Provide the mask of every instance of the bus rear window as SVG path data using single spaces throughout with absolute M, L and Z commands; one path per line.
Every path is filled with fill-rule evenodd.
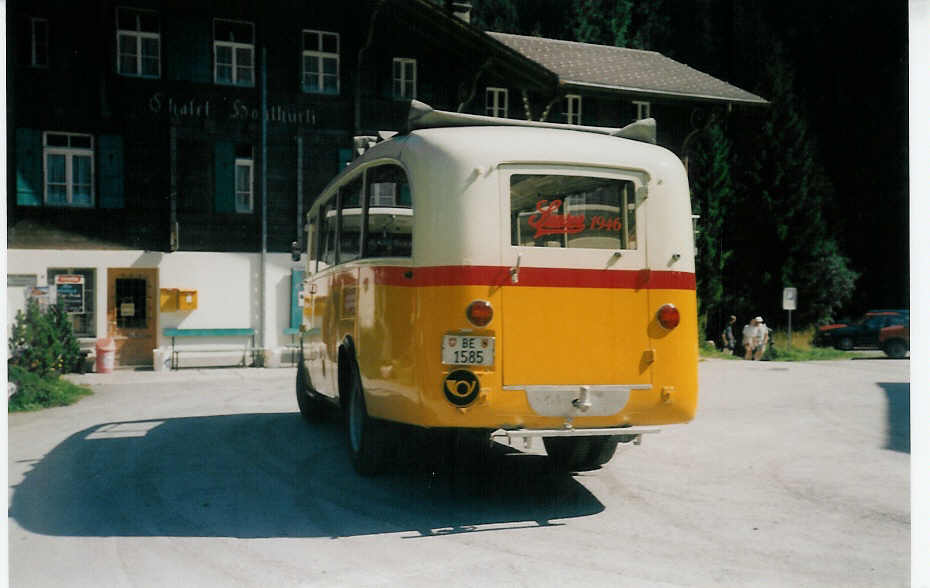
M 535 174 L 515 174 L 510 177 L 511 220 L 511 244 L 517 246 L 628 250 L 637 249 L 635 185 L 629 180 L 582 176 Z

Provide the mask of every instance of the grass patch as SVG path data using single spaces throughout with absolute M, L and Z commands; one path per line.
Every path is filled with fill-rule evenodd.
M 706 342 L 700 345 L 699 354 L 701 358 L 727 359 L 730 360 L 741 359 L 741 356 L 730 354 L 717 350 L 715 346 Z
M 792 332 L 790 349 L 788 345 L 787 331 L 775 331 L 763 357 L 763 360 L 774 361 L 807 361 L 830 360 L 843 360 L 855 357 L 854 353 L 839 350 L 832 348 L 817 347 L 812 345 L 815 328 L 811 328 Z M 742 359 L 742 349 L 738 347 L 736 355 L 730 355 L 717 350 L 711 345 L 702 344 L 700 350 L 700 357 L 705 358 L 730 359 Z
M 766 353 L 766 359 L 781 361 L 800 361 L 837 360 L 850 359 L 856 355 L 850 352 L 838 350 L 831 347 L 817 347 L 812 344 L 813 338 L 816 331 L 816 327 L 811 327 L 798 331 L 793 331 L 791 337 L 791 344 L 789 349 L 787 331 L 774 331 L 773 336 L 773 341 Z
M 855 354 L 845 351 L 838 350 L 831 348 L 820 348 L 816 347 L 804 348 L 795 347 L 793 344 L 789 350 L 786 346 L 776 346 L 772 347 L 766 352 L 765 359 L 777 361 L 806 361 L 829 360 L 845 360 L 853 358 Z
M 65 406 L 77 402 L 80 398 L 93 394 L 90 389 L 75 384 L 56 376 L 41 377 L 24 369 L 20 366 L 10 365 L 8 375 L 10 381 L 17 384 L 18 392 L 8 400 L 8 412 L 32 411 L 55 406 Z

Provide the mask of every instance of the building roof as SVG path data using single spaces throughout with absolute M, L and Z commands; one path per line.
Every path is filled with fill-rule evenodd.
M 658 52 L 502 33 L 490 32 L 490 36 L 556 73 L 563 85 L 612 91 L 652 98 L 660 97 L 693 99 L 732 103 L 767 104 L 765 99 L 664 56 Z

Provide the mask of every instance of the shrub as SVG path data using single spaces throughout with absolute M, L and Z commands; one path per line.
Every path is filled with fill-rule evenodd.
M 76 368 L 81 358 L 79 345 L 73 333 L 70 317 L 57 306 L 51 306 L 47 311 L 43 311 L 35 300 L 29 300 L 25 312 L 18 311 L 9 341 L 10 366 L 19 366 L 40 376 L 47 376 L 70 372 Z
M 20 366 L 9 365 L 9 380 L 17 385 L 17 393 L 8 400 L 8 410 L 12 412 L 35 410 L 46 407 L 70 405 L 84 396 L 92 394 L 90 390 L 54 376 L 41 376 Z

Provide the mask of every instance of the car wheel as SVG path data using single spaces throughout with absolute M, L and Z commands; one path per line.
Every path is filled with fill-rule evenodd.
M 302 417 L 308 422 L 318 422 L 324 415 L 326 408 L 322 401 L 312 396 L 311 387 L 309 380 L 309 376 L 305 367 L 301 361 L 297 368 L 296 387 L 296 394 L 298 406 Z
M 384 456 L 384 424 L 368 416 L 363 390 L 357 368 L 352 365 L 347 384 L 345 413 L 345 427 L 346 441 L 350 456 L 351 463 L 356 471 L 363 476 L 371 476 L 380 472 L 383 468 Z
M 852 350 L 854 346 L 853 341 L 851 337 L 846 336 L 839 339 L 835 344 L 836 348 L 842 350 L 847 351 Z
M 544 437 L 543 442 L 550 460 L 557 468 L 572 471 L 583 471 L 595 469 L 606 463 L 613 457 L 620 439 L 616 436 L 593 436 L 589 437 Z
M 903 340 L 895 339 L 885 343 L 883 350 L 886 355 L 892 358 L 899 359 L 905 358 L 907 353 L 907 347 Z

